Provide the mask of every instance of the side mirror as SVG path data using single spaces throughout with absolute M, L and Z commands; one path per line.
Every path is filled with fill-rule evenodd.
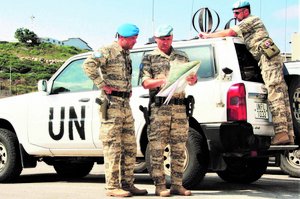
M 39 80 L 38 83 L 38 91 L 41 92 L 47 92 L 47 80 Z

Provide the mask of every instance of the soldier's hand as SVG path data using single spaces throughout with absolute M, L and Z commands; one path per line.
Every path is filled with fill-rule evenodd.
M 165 85 L 167 81 L 167 80 L 166 76 L 161 74 L 161 76 L 160 74 L 157 78 L 158 81 L 159 79 L 157 87 L 160 86 L 161 87 L 165 86 Z
M 117 91 L 118 89 L 111 87 L 110 87 L 106 85 L 101 88 L 105 91 L 106 94 L 111 94 L 113 90 L 114 91 Z
M 197 74 L 194 73 L 190 74 L 188 77 L 187 75 L 186 81 L 187 81 L 189 85 L 194 85 L 197 81 L 198 79 Z
M 210 38 L 208 36 L 209 34 L 208 33 L 200 32 L 199 34 L 199 38 L 204 39 Z

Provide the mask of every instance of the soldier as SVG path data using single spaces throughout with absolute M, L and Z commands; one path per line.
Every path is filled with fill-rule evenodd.
M 136 141 L 134 129 L 134 121 L 129 103 L 129 99 L 132 91 L 131 78 L 132 69 L 131 60 L 129 54 L 129 50 L 133 48 L 139 33 L 138 27 L 132 24 L 122 24 L 117 30 L 117 35 L 118 41 L 100 49 L 87 58 L 83 66 L 86 73 L 98 88 L 102 90 L 101 97 L 101 119 L 100 138 L 103 144 L 104 160 L 105 164 L 106 192 L 107 196 L 124 197 L 135 195 L 147 195 L 147 190 L 143 189 L 139 189 L 134 186 L 134 169 L 136 157 Z
M 154 36 L 158 47 L 150 53 L 144 56 L 142 63 L 143 67 L 142 74 L 142 84 L 145 89 L 149 89 L 150 95 L 150 111 L 151 109 L 150 124 L 148 127 L 148 138 L 150 146 L 151 172 L 151 176 L 153 179 L 156 187 L 155 194 L 163 197 L 170 196 L 170 194 L 183 195 L 187 196 L 191 195 L 191 191 L 187 190 L 182 186 L 183 168 L 184 159 L 185 159 L 184 147 L 188 137 L 188 128 L 189 130 L 188 119 L 186 113 L 186 107 L 184 102 L 185 95 L 184 91 L 174 94 L 168 105 L 164 105 L 164 98 L 155 96 L 166 82 L 166 78 L 169 72 L 171 62 L 188 62 L 188 57 L 184 52 L 173 49 L 172 45 L 173 37 L 173 28 L 168 25 L 162 25 L 157 28 Z M 170 144 L 171 152 L 171 187 L 169 192 L 166 187 L 166 183 L 163 164 L 164 160 L 163 152 L 168 143 Z M 197 80 L 197 76 L 193 74 L 187 77 L 187 81 L 190 85 L 194 85 Z
M 283 65 L 282 58 L 278 49 L 270 37 L 261 19 L 255 16 L 251 15 L 250 4 L 248 1 L 240 0 L 233 5 L 233 10 L 234 16 L 240 23 L 232 28 L 208 34 L 209 33 L 200 33 L 199 37 L 204 39 L 216 37 L 237 36 L 243 38 L 247 48 L 258 62 L 265 85 L 268 92 L 268 100 L 274 126 L 275 135 L 272 139 L 271 144 L 275 145 L 286 144 L 294 144 L 294 134 L 287 88 L 282 71 Z

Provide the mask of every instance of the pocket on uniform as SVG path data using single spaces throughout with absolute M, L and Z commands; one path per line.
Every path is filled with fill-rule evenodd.
M 264 39 L 259 46 L 259 49 L 261 53 L 265 55 L 268 59 L 270 59 L 274 57 L 280 53 L 280 50 L 279 49 L 275 44 L 271 38 L 266 38 L 268 39 Z

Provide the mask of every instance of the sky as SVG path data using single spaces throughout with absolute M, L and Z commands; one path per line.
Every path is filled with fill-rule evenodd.
M 161 24 L 170 24 L 174 29 L 174 40 L 182 40 L 191 38 L 197 36 L 197 32 L 192 28 L 192 17 L 196 11 L 207 6 L 213 12 L 217 12 L 220 18 L 220 24 L 217 30 L 224 29 L 226 23 L 233 17 L 232 6 L 237 0 L 25 0 L 0 0 L 0 41 L 15 41 L 14 34 L 18 28 L 27 28 L 35 33 L 40 37 L 47 37 L 63 41 L 69 38 L 80 38 L 86 42 L 95 50 L 104 45 L 110 44 L 115 38 L 115 34 L 118 26 L 124 23 L 135 23 L 140 29 L 137 45 L 147 43 L 148 39 L 153 36 L 153 33 L 156 27 Z M 268 31 L 271 37 L 283 52 L 291 52 L 291 46 L 290 42 L 293 33 L 300 32 L 300 0 L 249 0 L 252 14 L 258 16 L 263 20 Z M 218 18 L 213 17 L 215 24 Z

